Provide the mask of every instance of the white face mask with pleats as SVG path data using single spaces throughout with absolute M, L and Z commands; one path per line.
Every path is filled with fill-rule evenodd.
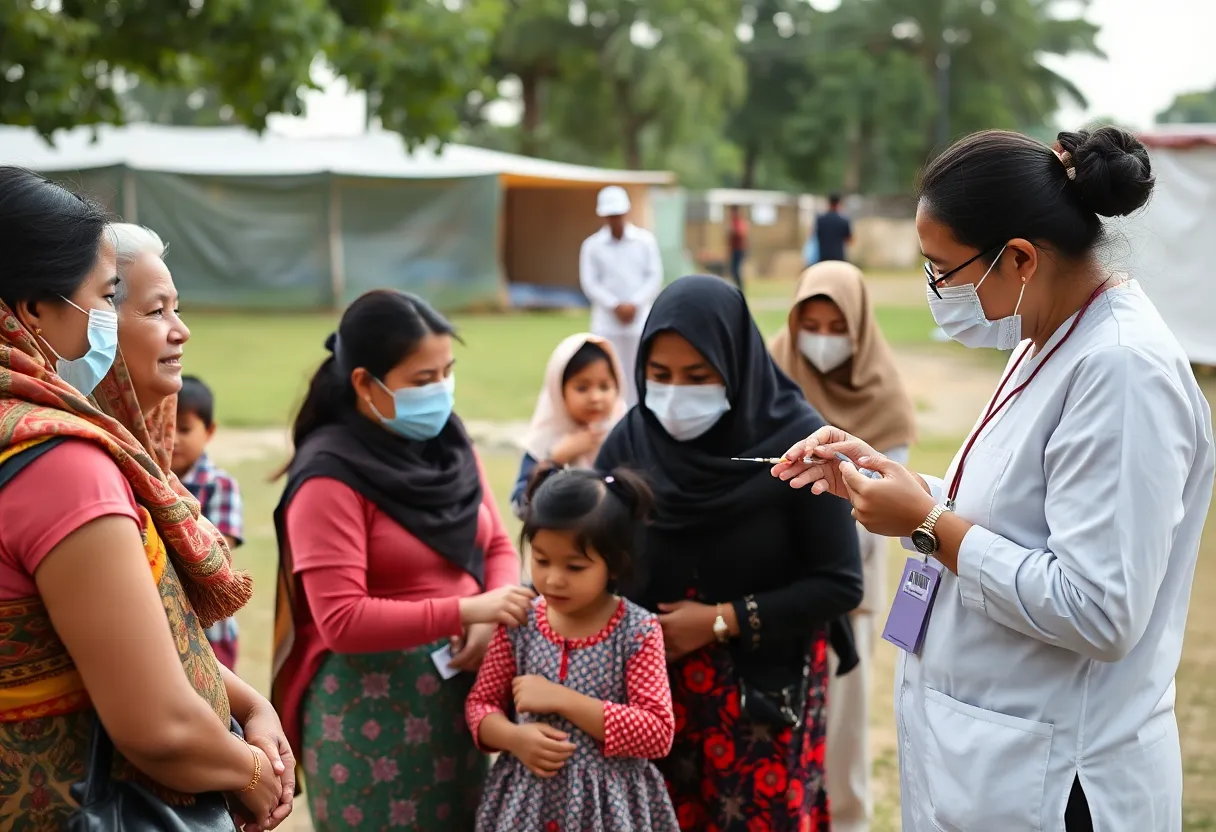
M 980 280 L 974 284 L 938 287 L 941 297 L 936 295 L 931 287 L 926 287 L 928 303 L 936 324 L 952 339 L 969 348 L 992 348 L 1005 351 L 1012 350 L 1022 339 L 1022 320 L 1018 312 L 1025 288 L 1024 282 L 1013 314 L 991 322 L 986 316 L 978 294 L 978 289 L 995 267 L 1006 247 L 1002 247 L 996 258 Z
M 644 405 L 651 411 L 667 433 L 677 441 L 689 441 L 706 433 L 730 408 L 725 386 L 718 384 L 690 385 L 674 385 L 647 381 Z
M 852 344 L 850 335 L 829 335 L 800 331 L 798 337 L 798 346 L 801 353 L 812 366 L 821 373 L 826 374 L 841 366 L 852 357 Z

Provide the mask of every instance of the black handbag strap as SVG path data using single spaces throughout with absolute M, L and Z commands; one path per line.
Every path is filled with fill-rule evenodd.
M 30 464 L 43 455 L 67 440 L 67 437 L 57 436 L 25 449 L 0 462 L 0 489 L 5 486 Z
M 99 718 L 95 716 L 84 779 L 81 783 L 80 795 L 74 794 L 81 806 L 93 805 L 105 799 L 110 794 L 114 752 L 113 743 Z

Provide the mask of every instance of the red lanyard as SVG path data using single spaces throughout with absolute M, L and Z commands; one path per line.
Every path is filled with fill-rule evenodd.
M 1015 374 L 1022 361 L 1031 352 L 1031 346 L 1024 349 L 1000 383 L 980 423 L 972 433 L 964 447 L 948 490 L 946 506 L 953 511 L 966 461 L 973 446 L 984 430 L 1009 402 L 1027 387 L 1043 367 L 1073 333 L 1091 304 L 1105 288 L 1108 281 L 1103 281 L 1080 309 L 1065 335 L 1048 352 L 1034 369 L 1026 380 L 1013 389 L 1004 399 L 1000 398 L 1007 383 Z

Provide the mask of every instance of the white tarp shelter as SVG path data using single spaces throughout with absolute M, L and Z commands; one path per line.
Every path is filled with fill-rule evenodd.
M 1120 224 L 1130 245 L 1131 273 L 1138 278 L 1194 364 L 1216 366 L 1216 261 L 1212 249 L 1216 236 L 1216 125 L 1162 125 L 1139 137 L 1149 150 L 1157 183 L 1147 209 Z
M 610 170 L 555 162 L 460 145 L 424 146 L 410 153 L 399 135 L 383 132 L 328 138 L 297 138 L 234 127 L 197 128 L 145 125 L 77 129 L 56 134 L 52 146 L 30 129 L 0 125 L 0 164 L 22 165 L 69 182 L 99 198 L 124 219 L 150 226 L 171 243 L 173 272 L 184 300 L 195 304 L 234 307 L 311 308 L 342 305 L 369 288 L 392 287 L 416 291 L 446 309 L 502 303 L 507 282 L 577 288 L 578 246 L 601 222 L 594 214 L 595 193 L 606 184 L 623 185 L 632 195 L 637 223 L 654 226 L 651 193 L 675 181 L 669 172 Z M 682 251 L 682 223 L 676 222 L 671 248 Z

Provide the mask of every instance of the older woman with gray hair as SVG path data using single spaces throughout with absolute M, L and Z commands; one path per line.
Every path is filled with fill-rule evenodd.
M 118 339 L 122 360 L 93 393 L 100 408 L 121 422 L 147 449 L 176 488 L 184 493 L 185 487 L 171 476 L 172 451 L 176 427 L 176 396 L 182 386 L 181 357 L 191 333 L 179 315 L 177 289 L 163 259 L 167 246 L 153 230 L 133 224 L 117 223 L 108 227 L 114 244 L 119 282 L 115 296 L 118 320 Z M 294 790 L 294 759 L 279 719 L 270 703 L 227 668 L 220 669 L 236 720 L 241 726 L 248 741 L 265 751 L 283 785 L 280 805 L 261 828 L 270 829 L 290 813 Z M 205 632 L 209 641 L 224 637 L 230 627 L 235 632 L 235 619 L 221 619 Z
M 163 260 L 166 245 L 154 231 L 136 224 L 118 223 L 111 226 L 116 248 L 119 282 L 115 299 L 119 317 L 119 346 L 125 359 L 140 410 L 146 415 L 181 390 L 181 360 L 184 345 L 191 335 L 178 313 L 178 295 L 171 275 Z

